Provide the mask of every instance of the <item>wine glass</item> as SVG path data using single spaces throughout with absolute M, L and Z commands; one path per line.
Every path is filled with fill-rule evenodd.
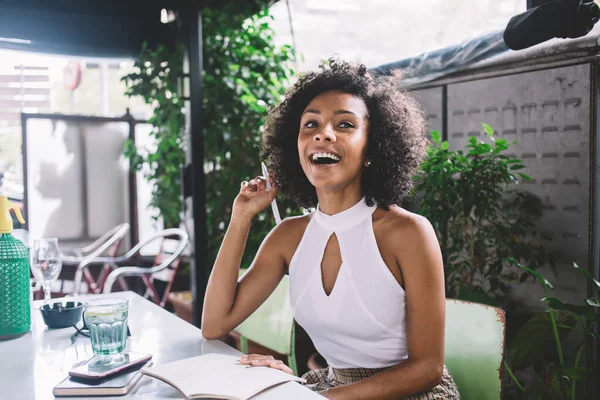
M 47 304 L 51 299 L 51 285 L 58 277 L 61 271 L 62 265 L 61 257 L 59 251 L 57 238 L 43 238 L 34 240 L 31 266 L 34 277 L 42 284 L 44 292 L 44 303 Z

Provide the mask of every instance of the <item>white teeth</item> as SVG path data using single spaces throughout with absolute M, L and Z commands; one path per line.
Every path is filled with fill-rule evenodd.
M 319 158 L 327 158 L 332 159 L 336 161 L 339 161 L 340 159 L 341 158 L 336 155 L 331 153 L 316 153 L 312 155 L 312 160 L 315 161 Z

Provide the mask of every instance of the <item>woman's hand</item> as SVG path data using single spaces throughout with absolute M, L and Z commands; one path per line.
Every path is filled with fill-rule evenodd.
M 258 176 L 250 181 L 242 181 L 240 191 L 235 199 L 233 205 L 233 215 L 244 215 L 250 218 L 252 218 L 263 210 L 275 199 L 277 192 L 277 187 L 272 186 L 269 192 L 266 191 L 266 178 L 262 176 Z
M 278 369 L 289 374 L 294 375 L 293 371 L 286 365 L 280 360 L 276 360 L 273 356 L 267 355 L 250 354 L 241 356 L 240 360 L 240 364 L 246 365 L 257 366 L 267 366 L 271 368 Z

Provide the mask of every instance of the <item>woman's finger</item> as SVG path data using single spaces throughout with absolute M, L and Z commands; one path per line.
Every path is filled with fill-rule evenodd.
M 260 176 L 257 176 L 257 177 L 249 181 L 248 185 L 246 189 L 247 191 L 254 192 L 261 190 L 263 191 L 266 190 L 266 179 Z
M 251 359 L 250 362 L 251 365 L 256 366 L 270 366 L 271 364 L 274 360 L 266 359 Z
M 245 191 L 248 192 L 256 192 L 258 189 L 258 187 L 255 180 L 253 179 L 251 179 L 247 184 L 245 187 Z
M 271 359 L 265 358 L 260 359 L 251 359 L 248 361 L 251 366 L 265 366 L 270 368 L 277 369 L 290 374 L 294 374 L 292 370 L 280 360 Z
M 274 357 L 270 355 L 251 354 L 245 357 L 251 360 L 263 360 L 265 359 L 270 360 L 274 360 Z
M 273 356 L 269 355 L 249 354 L 251 355 L 242 355 L 240 358 L 240 364 L 246 365 L 257 366 L 266 366 L 271 368 L 278 369 L 289 374 L 293 375 L 293 372 L 283 361 L 275 359 Z
M 293 375 L 293 371 L 282 361 L 280 360 L 272 360 L 270 364 L 269 365 L 270 368 L 278 369 L 291 375 Z
M 260 189 L 266 190 L 266 184 L 267 182 L 265 177 L 261 176 L 258 176 L 254 178 L 255 183 L 258 185 Z
M 272 356 L 268 355 L 251 354 L 249 355 L 242 355 L 240 358 L 240 363 L 245 364 L 249 364 L 252 362 L 250 361 L 259 360 L 271 360 L 275 359 Z

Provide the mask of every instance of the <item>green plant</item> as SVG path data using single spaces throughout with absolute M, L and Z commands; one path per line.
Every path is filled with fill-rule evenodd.
M 293 78 L 292 65 L 295 55 L 289 46 L 274 46 L 274 32 L 270 26 L 271 17 L 266 9 L 251 18 L 237 17 L 229 5 L 219 10 L 207 10 L 203 11 L 204 47 L 204 92 L 206 183 L 207 221 L 209 254 L 214 261 L 230 218 L 232 202 L 239 191 L 240 183 L 261 174 L 260 163 L 261 136 L 265 117 L 269 106 L 282 100 L 285 85 Z M 241 267 L 248 267 L 266 234 L 275 225 L 269 209 L 254 220 Z M 280 209 L 287 214 L 300 213 L 293 204 L 280 201 Z
M 524 192 L 508 191 L 509 183 L 519 184 L 520 179 L 531 180 L 519 170 L 526 168 L 519 159 L 508 157 L 505 153 L 511 146 L 505 139 L 495 139 L 492 127 L 482 123 L 489 144 L 470 136 L 466 151 L 451 151 L 447 141 L 442 141 L 438 132 L 432 132 L 433 143 L 428 150 L 428 154 L 416 179 L 415 193 L 419 195 L 419 212 L 430 220 L 438 236 L 444 259 L 448 295 L 490 304 L 495 304 L 504 299 L 508 283 L 527 279 L 528 273 L 519 275 L 506 259 L 512 257 L 535 268 L 547 262 L 554 263 L 554 255 L 549 255 L 538 241 L 526 239 L 534 226 L 536 219 L 540 217 L 541 203 L 535 196 Z
M 512 263 L 540 282 L 544 292 L 543 300 L 549 306 L 547 311 L 536 314 L 524 324 L 513 339 L 508 352 L 508 361 L 504 366 L 525 399 L 567 399 L 576 400 L 576 383 L 586 377 L 593 378 L 593 373 L 580 366 L 582 352 L 585 347 L 591 348 L 593 343 L 600 338 L 593 330 L 595 324 L 600 323 L 600 315 L 596 313 L 600 305 L 600 283 L 587 272 L 574 263 L 574 267 L 588 278 L 594 288 L 594 296 L 587 298 L 579 305 L 567 303 L 556 297 L 548 297 L 548 290 L 554 290 L 553 285 L 541 274 L 521 264 L 516 259 L 509 259 Z M 538 377 L 532 384 L 526 387 L 517 380 L 515 373 L 531 367 L 534 369 Z M 575 346 L 571 354 L 566 354 L 566 340 L 574 340 Z
M 154 126 L 150 134 L 156 145 L 149 148 L 137 148 L 131 140 L 127 141 L 125 147 L 125 155 L 129 160 L 131 166 L 141 173 L 152 185 L 152 196 L 149 206 L 157 209 L 160 213 L 153 216 L 155 220 L 162 217 L 165 227 L 174 227 L 180 224 L 180 212 L 182 208 L 180 171 L 185 162 L 184 143 L 185 123 L 184 102 L 178 91 L 178 82 L 183 73 L 183 46 L 177 45 L 173 51 L 161 46 L 154 50 L 149 48 L 145 43 L 138 59 L 134 65 L 134 72 L 122 77 L 127 89 L 124 95 L 131 96 L 141 96 L 152 108 L 153 115 L 148 122 Z
M 203 104 L 205 148 L 204 172 L 205 176 L 209 262 L 215 259 L 229 221 L 232 203 L 239 190 L 240 182 L 260 174 L 260 148 L 264 119 L 270 105 L 281 101 L 285 86 L 293 77 L 292 65 L 295 55 L 291 46 L 274 46 L 274 32 L 270 25 L 272 17 L 266 9 L 248 18 L 261 2 L 228 2 L 217 9 L 208 8 L 203 11 L 203 73 L 204 93 Z M 143 96 L 147 103 L 153 106 L 154 115 L 150 121 L 154 126 L 153 135 L 157 142 L 156 149 L 136 149 L 132 143 L 127 143 L 126 154 L 135 168 L 144 172 L 145 176 L 153 185 L 151 206 L 158 208 L 166 225 L 178 224 L 181 207 L 180 184 L 180 169 L 184 161 L 184 124 L 183 101 L 177 91 L 178 78 L 182 77 L 183 47 L 179 46 L 172 50 L 161 47 L 152 51 L 145 46 L 135 66 L 135 72 L 124 77 L 128 89 L 126 94 Z M 249 236 L 242 266 L 248 267 L 265 235 L 273 227 L 273 219 L 265 212 L 257 217 Z M 279 208 L 288 215 L 300 212 L 291 204 L 282 201 Z

